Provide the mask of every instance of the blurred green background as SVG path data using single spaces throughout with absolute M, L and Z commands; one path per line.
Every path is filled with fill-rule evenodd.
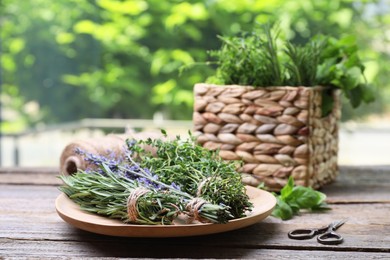
M 250 30 L 256 22 L 278 21 L 285 37 L 296 43 L 305 42 L 310 36 L 320 33 L 340 37 L 346 34 L 355 35 L 360 49 L 360 56 L 365 62 L 367 80 L 372 83 L 377 95 L 376 102 L 353 111 L 347 104 L 343 108 L 343 120 L 363 118 L 368 115 L 386 114 L 389 110 L 390 87 L 390 0 L 371 1 L 311 0 L 206 0 L 202 1 L 128 0 L 33 0 L 27 1 L 1 0 L 0 5 L 1 47 L 1 93 L 2 115 L 1 129 L 3 133 L 15 132 L 40 124 L 50 124 L 72 121 L 84 118 L 152 118 L 158 112 L 168 119 L 192 120 L 192 88 L 195 83 L 202 82 L 214 72 L 212 67 L 196 66 L 179 74 L 179 67 L 197 62 L 203 62 L 209 59 L 207 52 L 220 46 L 217 35 L 233 35 L 242 30 Z

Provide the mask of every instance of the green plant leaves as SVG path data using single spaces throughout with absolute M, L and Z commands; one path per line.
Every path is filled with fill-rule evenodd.
M 320 56 L 320 54 L 323 48 L 324 43 L 321 39 L 321 41 L 312 41 L 307 44 L 303 46 L 297 46 L 291 43 L 286 43 L 285 52 L 289 59 L 285 64 L 286 72 L 289 76 L 286 76 L 286 81 L 287 85 L 302 86 L 311 86 L 317 84 L 316 74 Z
M 322 115 L 323 117 L 329 115 L 333 109 L 334 101 L 332 91 L 329 89 L 322 91 L 322 101 L 321 105 Z
M 261 87 L 286 85 L 290 86 L 313 86 L 320 85 L 341 90 L 349 100 L 353 107 L 357 107 L 363 102 L 372 102 L 374 96 L 370 91 L 364 77 L 364 66 L 358 55 L 358 49 L 354 36 L 349 36 L 338 39 L 319 35 L 312 37 L 308 42 L 301 46 L 286 42 L 282 42 L 283 48 L 277 48 L 278 33 L 268 24 L 261 27 L 257 27 L 251 32 L 241 32 L 240 36 L 230 37 L 219 37 L 223 42 L 220 49 L 209 53 L 215 58 L 218 66 L 215 76 L 211 78 L 211 83 L 231 85 L 229 84 L 248 85 Z M 334 101 L 332 96 L 327 93 L 323 98 L 323 116 L 328 115 L 333 107 Z
M 250 36 L 246 37 L 240 37 L 236 38 L 224 37 L 219 37 L 222 42 L 222 48 L 218 51 L 209 52 L 211 56 L 217 58 L 219 68 L 217 72 L 215 81 L 223 82 L 221 83 L 226 84 L 255 85 L 267 83 L 269 76 L 266 72 L 266 64 L 261 64 L 263 54 L 259 52 L 261 43 L 260 39 L 255 36 Z M 265 76 L 261 79 L 256 79 L 257 72 Z
M 279 218 L 283 220 L 291 219 L 294 213 L 290 205 L 289 205 L 285 202 L 279 198 L 277 198 L 277 203 L 275 208 L 272 213 L 272 216 Z
M 329 209 L 325 202 L 326 198 L 325 194 L 307 187 L 299 186 L 294 186 L 294 182 L 292 177 L 290 177 L 286 185 L 282 189 L 279 195 L 274 194 L 277 199 L 277 204 L 272 214 L 275 217 L 280 218 L 283 220 L 291 219 L 295 214 L 298 214 L 301 209 L 314 210 L 322 210 Z
M 228 206 L 232 215 L 237 218 L 245 216 L 245 212 L 252 207 L 249 197 L 245 194 L 245 188 L 242 182 L 241 175 L 235 170 L 237 165 L 233 162 L 227 162 L 222 160 L 215 151 L 208 150 L 194 143 L 194 137 L 190 134 L 190 138 L 185 140 L 177 136 L 175 140 L 165 141 L 160 139 L 139 141 L 128 148 L 135 153 L 137 158 L 140 158 L 138 163 L 143 168 L 149 169 L 157 175 L 160 181 L 167 183 L 174 183 L 180 186 L 182 191 L 188 192 L 190 194 L 198 194 L 204 199 L 218 205 L 221 204 Z M 143 150 L 144 145 L 153 149 L 157 156 L 152 156 L 149 151 Z M 166 131 L 162 130 L 162 134 L 166 137 Z
M 331 38 L 327 38 L 325 48 L 321 55 L 321 60 L 317 72 L 317 76 L 319 84 L 335 88 L 339 88 L 347 98 L 354 108 L 358 107 L 363 102 L 368 103 L 373 101 L 374 99 L 373 91 L 365 81 L 364 74 L 364 66 L 358 55 L 358 46 L 357 48 L 355 37 L 351 36 L 347 36 L 340 39 Z

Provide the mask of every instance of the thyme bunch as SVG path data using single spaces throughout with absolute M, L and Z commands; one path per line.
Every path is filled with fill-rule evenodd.
M 269 68 L 275 64 L 272 59 L 263 48 L 264 40 L 254 33 L 248 34 L 243 33 L 240 37 L 227 37 L 217 36 L 223 42 L 220 50 L 209 51 L 210 56 L 218 60 L 215 62 L 218 66 L 215 77 L 210 77 L 208 81 L 219 84 L 233 84 L 259 86 L 266 86 L 273 84 L 275 75 L 273 74 L 279 70 L 279 68 L 271 69 Z M 272 48 L 273 45 L 268 46 Z M 263 75 L 260 77 L 257 75 Z
M 179 185 L 183 191 L 195 196 L 200 196 L 206 200 L 218 205 L 226 205 L 235 219 L 245 216 L 245 212 L 253 208 L 245 192 L 245 188 L 241 180 L 241 176 L 236 170 L 236 165 L 232 162 L 228 162 L 224 161 L 218 156 L 216 151 L 211 151 L 200 146 L 195 143 L 194 139 L 190 133 L 190 137 L 184 140 L 178 137 L 173 140 L 166 141 L 158 139 L 149 139 L 141 141 L 136 141 L 128 142 L 128 148 L 142 168 L 148 168 L 157 175 L 162 182 L 167 183 L 175 183 Z M 145 144 L 152 147 L 156 150 L 157 156 L 151 156 L 151 153 L 141 147 Z

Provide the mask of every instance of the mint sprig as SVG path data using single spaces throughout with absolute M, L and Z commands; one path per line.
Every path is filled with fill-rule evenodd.
M 280 195 L 274 194 L 277 199 L 277 203 L 275 208 L 272 213 L 272 216 L 279 218 L 283 220 L 291 219 L 295 215 L 299 213 L 301 209 L 305 209 L 314 211 L 319 210 L 328 210 L 330 209 L 326 203 L 326 196 L 325 194 L 308 187 L 300 186 L 294 186 L 294 181 L 292 177 L 290 177 L 287 183 L 280 192 Z

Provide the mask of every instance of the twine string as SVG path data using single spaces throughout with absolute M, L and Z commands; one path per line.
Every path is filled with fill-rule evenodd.
M 127 200 L 127 210 L 129 222 L 134 223 L 137 221 L 139 215 L 138 213 L 137 206 L 137 202 L 140 197 L 149 192 L 149 190 L 143 187 L 138 187 L 131 192 Z
M 205 186 L 207 182 L 211 180 L 211 177 L 209 177 L 205 179 L 200 182 L 197 189 L 196 196 L 199 197 L 201 196 L 203 191 L 202 190 L 204 186 Z
M 194 217 L 194 219 L 202 222 L 202 218 L 199 213 L 201 208 L 207 201 L 201 198 L 193 198 L 187 203 L 186 208 L 189 213 L 189 215 Z

